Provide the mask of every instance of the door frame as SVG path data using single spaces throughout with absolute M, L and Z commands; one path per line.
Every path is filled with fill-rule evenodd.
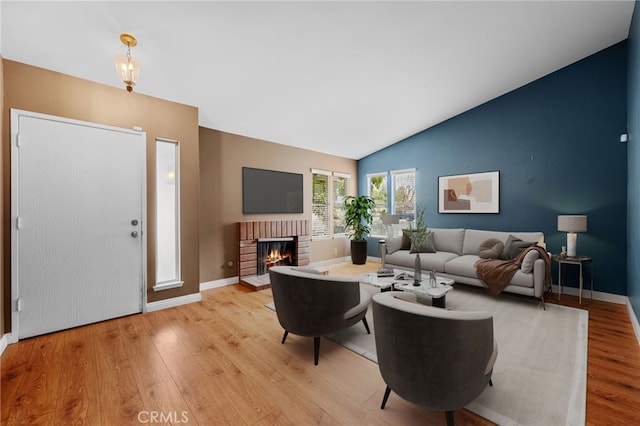
M 140 130 L 134 130 L 79 120 L 11 108 L 10 132 L 11 154 L 11 219 L 10 223 L 11 235 L 11 330 L 7 335 L 7 343 L 16 343 L 19 339 L 19 313 L 18 309 L 19 289 L 18 262 L 18 233 L 17 224 L 19 196 L 18 191 L 18 172 L 19 120 L 20 116 L 60 122 L 73 125 L 77 125 L 138 135 L 144 135 L 145 152 L 146 154 L 146 133 Z M 147 211 L 146 158 L 145 163 L 141 165 L 143 169 L 141 176 L 141 243 L 141 269 L 140 273 L 141 313 L 147 312 Z

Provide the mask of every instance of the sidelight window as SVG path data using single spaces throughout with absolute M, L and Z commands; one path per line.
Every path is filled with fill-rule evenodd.
M 180 197 L 179 142 L 170 140 L 156 139 L 156 280 L 155 291 L 178 287 L 182 286 L 180 266 Z

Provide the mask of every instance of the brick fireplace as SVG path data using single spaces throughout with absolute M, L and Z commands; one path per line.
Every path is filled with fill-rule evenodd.
M 259 274 L 266 275 L 271 262 L 267 265 L 261 264 L 258 254 L 258 246 L 263 243 L 274 243 L 283 244 L 289 241 L 293 251 L 290 256 L 284 256 L 287 262 L 300 266 L 309 264 L 310 260 L 309 248 L 310 234 L 310 224 L 308 220 L 288 220 L 286 221 L 257 221 L 239 222 L 239 279 L 242 284 L 247 284 L 256 289 L 269 288 L 269 284 L 258 285 L 248 282 L 247 278 L 252 280 Z

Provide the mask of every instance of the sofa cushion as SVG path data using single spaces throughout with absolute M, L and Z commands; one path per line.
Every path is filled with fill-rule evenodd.
M 544 241 L 544 234 L 540 232 L 512 232 L 509 234 L 526 241 L 537 242 L 539 246 L 543 247 L 545 246 Z
M 501 257 L 504 249 L 504 244 L 500 240 L 493 238 L 489 238 L 482 243 L 479 247 L 478 252 L 478 257 L 485 259 L 496 259 Z
M 462 254 L 478 254 L 480 244 L 490 238 L 494 238 L 499 240 L 506 244 L 509 236 L 511 235 L 525 241 L 537 242 L 540 246 L 544 247 L 544 234 L 540 232 L 514 232 L 492 231 L 483 230 L 467 229 L 464 235 L 464 241 Z
M 413 243 L 410 249 L 410 253 L 435 253 L 436 251 L 434 241 L 434 236 L 433 232 L 428 232 L 425 240 L 419 247 L 415 247 Z
M 537 243 L 535 242 L 524 241 L 510 234 L 504 246 L 502 258 L 506 260 L 514 259 L 525 249 Z
M 391 254 L 402 248 L 403 241 L 403 237 L 401 236 L 397 236 L 399 237 L 394 237 L 385 239 L 385 244 L 386 252 L 387 254 Z
M 450 260 L 445 266 L 445 272 L 448 274 L 457 275 L 476 278 L 476 271 L 475 264 L 480 258 L 476 255 L 463 255 Z
M 401 250 L 409 250 L 411 247 L 411 241 L 408 234 L 408 233 L 412 231 L 408 229 L 403 229 L 402 239 Z
M 434 244 L 437 252 L 444 252 L 455 253 L 461 256 L 465 234 L 465 229 L 462 228 L 456 229 L 429 228 L 434 235 Z
M 462 254 L 471 254 L 476 255 L 478 254 L 480 245 L 488 239 L 496 239 L 500 241 L 504 244 L 509 236 L 509 232 L 492 231 L 469 229 L 467 229 L 465 234 Z
M 522 272 L 526 273 L 530 273 L 532 272 L 535 260 L 539 258 L 539 253 L 537 250 L 533 249 L 531 250 L 530 250 L 526 253 L 522 262 L 521 267 Z
M 386 267 L 391 267 L 398 266 L 413 271 L 415 263 L 415 256 L 420 256 L 422 270 L 432 270 L 438 272 L 445 272 L 445 264 L 458 256 L 458 254 L 445 252 L 409 254 L 407 250 L 400 250 L 394 253 L 386 255 L 385 260 Z

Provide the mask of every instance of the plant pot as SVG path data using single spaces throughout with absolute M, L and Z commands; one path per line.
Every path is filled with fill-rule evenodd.
M 355 264 L 365 264 L 367 259 L 367 240 L 351 240 L 350 246 L 352 263 Z

